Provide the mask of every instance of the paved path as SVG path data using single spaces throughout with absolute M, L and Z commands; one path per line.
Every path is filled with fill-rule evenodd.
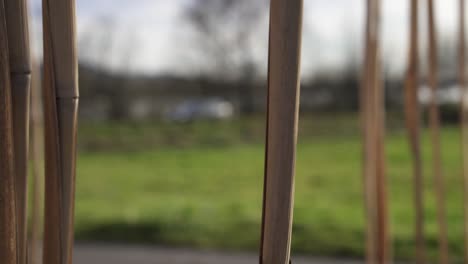
M 202 251 L 187 249 L 168 249 L 159 247 L 143 246 L 116 245 L 100 244 L 84 244 L 78 243 L 75 248 L 74 260 L 74 264 L 258 264 L 258 258 L 255 254 L 247 253 L 223 253 L 212 251 Z M 299 257 L 293 257 L 293 264 L 357 264 L 362 262 L 358 261 L 336 260 L 315 258 Z

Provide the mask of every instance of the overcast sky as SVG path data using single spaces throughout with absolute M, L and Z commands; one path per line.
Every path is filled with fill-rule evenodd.
M 133 59 L 127 70 L 155 74 L 165 72 L 191 72 L 189 66 L 180 59 L 177 42 L 184 33 L 181 28 L 181 13 L 184 7 L 190 0 L 77 0 L 77 10 L 78 32 L 81 38 L 86 31 L 92 30 L 95 23 L 104 17 L 112 19 L 116 23 L 121 35 L 117 40 L 131 37 L 138 40 L 138 52 L 132 55 Z M 362 50 L 363 26 L 365 11 L 364 0 L 304 0 L 305 7 L 304 22 L 303 60 L 303 73 L 306 75 L 318 70 L 336 67 L 343 63 L 344 54 L 351 48 L 357 50 Z M 383 53 L 387 55 L 387 64 L 395 71 L 401 70 L 404 64 L 406 52 L 407 38 L 408 6 L 409 0 L 383 0 Z M 452 35 L 457 29 L 457 6 L 458 0 L 435 0 L 437 9 L 436 13 L 439 33 L 445 35 Z M 33 32 L 37 43 L 41 33 L 40 14 L 40 0 L 32 0 L 33 4 L 34 23 Z M 254 53 L 266 63 L 266 44 L 259 40 L 259 49 Z M 111 67 L 121 67 L 121 62 L 110 61 Z M 267 24 L 263 29 L 267 31 Z M 35 45 L 39 51 L 39 45 Z M 267 33 L 264 38 L 265 42 Z

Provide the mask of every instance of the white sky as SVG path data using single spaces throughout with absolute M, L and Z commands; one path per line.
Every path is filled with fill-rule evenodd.
M 138 51 L 133 54 L 131 65 L 126 65 L 128 70 L 153 74 L 165 72 L 189 72 L 194 70 L 193 65 L 189 66 L 180 56 L 180 45 L 181 37 L 185 34 L 181 28 L 181 11 L 184 5 L 191 0 L 76 0 L 77 4 L 78 28 L 79 38 L 88 30 L 92 30 L 96 20 L 103 17 L 110 18 L 117 23 L 120 35 L 115 41 L 131 37 L 137 38 L 138 44 Z M 303 60 L 303 74 L 308 75 L 316 71 L 336 67 L 343 63 L 343 57 L 347 50 L 354 49 L 358 55 L 362 47 L 365 0 L 304 0 L 305 6 L 304 23 Z M 408 6 L 409 0 L 383 0 L 383 28 L 382 32 L 383 52 L 387 59 L 386 64 L 395 71 L 401 71 L 405 62 L 407 39 Z M 450 35 L 457 31 L 457 6 L 458 0 L 435 0 L 437 9 L 436 13 L 439 32 L 444 35 Z M 35 16 L 33 30 L 36 42 L 40 43 L 40 0 L 32 0 L 33 4 L 32 12 Z M 255 54 L 266 63 L 266 39 L 256 50 Z M 122 66 L 122 62 L 110 61 L 111 68 L 117 69 Z M 263 27 L 267 31 L 267 24 Z M 39 44 L 35 47 L 40 50 Z M 120 45 L 116 44 L 117 50 Z

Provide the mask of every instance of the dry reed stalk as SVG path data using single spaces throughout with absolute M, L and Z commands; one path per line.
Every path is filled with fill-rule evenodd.
M 43 0 L 44 64 L 44 72 L 43 91 L 44 95 L 45 157 L 45 214 L 44 237 L 43 262 L 49 264 L 72 264 L 73 237 L 76 159 L 76 143 L 78 96 L 78 69 L 75 37 L 76 33 L 75 24 L 75 0 Z
M 42 165 L 43 161 L 42 157 L 43 149 L 43 122 L 41 96 L 40 71 L 39 66 L 32 62 L 31 89 L 31 134 L 30 151 L 32 188 L 31 194 L 32 198 L 32 205 L 30 211 L 31 215 L 31 219 L 29 243 L 29 247 L 28 264 L 40 264 L 40 247 L 41 225 L 41 208 L 43 208 L 43 196 L 42 192 L 43 184 L 43 180 Z
M 465 37 L 465 0 L 459 0 L 459 32 L 458 55 L 459 60 L 458 75 L 459 83 L 461 90 L 461 106 L 460 110 L 461 116 L 460 124 L 461 122 L 462 158 L 462 171 L 464 190 L 463 188 L 464 198 L 464 246 L 464 263 L 468 263 L 468 93 L 466 83 L 466 69 L 465 62 L 466 64 Z
M 411 0 L 410 13 L 410 43 L 408 57 L 408 62 L 405 83 L 405 117 L 411 155 L 412 155 L 414 203 L 415 213 L 415 221 L 416 263 L 421 264 L 425 263 L 425 249 L 424 226 L 424 215 L 422 163 L 420 137 L 420 114 L 418 98 L 419 78 L 419 38 L 418 21 L 419 17 L 418 10 L 418 0 Z
M 30 76 L 31 71 L 28 23 L 28 9 L 26 0 L 5 0 L 6 17 L 7 21 L 8 40 L 10 68 L 11 93 L 12 99 L 13 122 L 15 157 L 15 174 L 16 202 L 18 233 L 17 238 L 18 264 L 26 264 L 27 258 L 27 196 L 28 154 L 29 132 Z
M 360 96 L 361 118 L 363 133 L 363 160 L 364 190 L 367 226 L 366 235 L 366 263 L 388 263 L 390 259 L 390 243 L 388 223 L 387 193 L 386 189 L 384 144 L 385 126 L 384 94 L 381 82 L 381 73 L 379 49 L 380 5 L 379 0 L 367 0 L 367 7 L 366 40 L 366 47 L 364 69 L 364 73 Z
M 293 214 L 294 188 L 295 159 L 298 123 L 300 64 L 303 0 L 271 0 L 270 15 L 269 58 L 268 89 L 268 108 L 267 119 L 265 173 L 263 214 L 260 259 L 260 264 L 285 264 L 290 262 L 291 233 Z
M 7 264 L 17 264 L 17 243 L 16 222 L 15 191 L 14 180 L 15 174 L 13 131 L 11 92 L 9 62 L 6 20 L 4 1 L 0 1 L 0 262 Z
M 447 233 L 445 201 L 444 186 L 441 157 L 440 134 L 440 120 L 437 102 L 437 95 L 438 77 L 437 72 L 438 62 L 435 17 L 433 0 L 428 0 L 428 11 L 429 47 L 428 51 L 429 63 L 429 72 L 428 76 L 429 80 L 429 85 L 431 89 L 431 99 L 429 111 L 429 124 L 431 132 L 432 150 L 433 155 L 432 160 L 435 185 L 437 212 L 437 217 L 439 232 L 439 264 L 445 264 L 449 263 L 449 251 Z

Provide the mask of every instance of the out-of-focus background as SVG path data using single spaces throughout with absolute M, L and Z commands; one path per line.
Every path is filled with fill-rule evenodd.
M 209 263 L 209 259 L 234 256 L 233 263 L 254 262 L 260 236 L 264 157 L 269 0 L 77 0 L 77 19 L 80 72 L 80 116 L 76 203 L 76 238 L 78 242 L 77 258 L 83 263 L 105 263 L 118 252 L 131 251 L 120 258 L 139 263 L 178 263 L 175 258 L 190 254 L 185 263 Z M 303 263 L 315 263 L 308 256 L 336 259 L 361 259 L 364 253 L 364 229 L 358 99 L 363 53 L 365 0 L 305 0 L 303 35 L 301 106 L 292 248 L 293 254 L 306 256 Z M 402 92 L 408 42 L 408 0 L 383 1 L 382 52 L 387 114 L 387 152 L 392 236 L 395 256 L 400 259 L 411 259 L 413 254 L 412 172 L 402 113 Z M 462 204 L 461 165 L 458 119 L 459 89 L 456 83 L 457 0 L 436 0 L 440 66 L 440 91 L 438 95 L 444 126 L 442 133 L 444 176 L 446 182 L 450 247 L 455 260 L 462 257 Z M 424 146 L 427 244 L 433 258 L 436 254 L 436 225 L 429 137 L 424 129 Z M 32 39 L 37 58 L 41 59 L 41 1 L 32 0 Z M 421 20 L 422 83 L 419 96 L 423 111 L 429 99 L 428 89 L 425 85 L 426 55 L 425 10 L 423 5 Z M 148 252 L 162 252 L 173 259 L 154 256 L 143 259 Z

